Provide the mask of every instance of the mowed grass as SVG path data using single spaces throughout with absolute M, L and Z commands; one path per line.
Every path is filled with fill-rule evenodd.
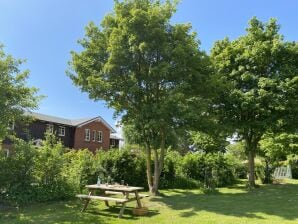
M 22 208 L 18 211 L 0 211 L 0 224 L 13 224 L 36 223 L 40 224 L 57 223 L 69 224 L 114 223 L 143 223 L 147 224 L 160 223 L 188 223 L 211 224 L 215 223 L 224 224 L 229 223 L 236 224 L 246 223 L 291 224 L 298 223 L 298 180 L 289 180 L 285 183 L 270 185 L 263 185 L 259 188 L 251 191 L 247 191 L 244 185 L 240 184 L 227 188 L 220 188 L 213 192 L 205 193 L 199 190 L 170 190 L 162 191 L 163 196 L 147 198 L 143 200 L 145 204 L 150 210 L 149 215 L 142 217 L 132 216 L 132 209 L 136 204 L 133 202 L 129 203 L 122 219 L 118 219 L 119 207 L 114 206 L 109 208 L 105 206 L 103 202 L 92 202 L 84 214 L 80 212 L 82 204 L 79 200 L 64 201 L 48 203 L 36 204 Z

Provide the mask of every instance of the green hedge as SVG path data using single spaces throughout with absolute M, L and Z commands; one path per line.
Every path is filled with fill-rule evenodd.
M 34 147 L 31 143 L 27 143 L 23 141 L 16 141 L 12 156 L 6 157 L 5 153 L 0 154 L 0 201 L 21 204 L 27 203 L 31 201 L 45 201 L 66 199 L 72 197 L 77 193 L 86 191 L 85 185 L 96 183 L 98 176 L 103 183 L 107 181 L 120 183 L 123 179 L 126 184 L 147 187 L 146 168 L 146 163 L 144 153 L 140 150 L 131 150 L 127 149 L 121 150 L 98 151 L 95 155 L 86 149 L 84 150 L 66 150 L 59 141 L 52 136 L 48 136 L 42 147 L 38 148 Z M 235 161 L 221 153 L 210 154 L 190 153 L 183 156 L 175 151 L 169 151 L 166 155 L 160 182 L 160 188 L 180 188 L 217 187 L 232 184 L 236 176 L 235 172 L 236 168 Z

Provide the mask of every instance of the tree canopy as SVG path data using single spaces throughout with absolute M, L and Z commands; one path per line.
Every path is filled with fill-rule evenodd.
M 214 107 L 218 111 L 219 117 L 221 122 L 233 128 L 240 138 L 244 139 L 246 144 L 246 151 L 249 155 L 250 167 L 250 175 L 249 177 L 250 185 L 254 186 L 254 159 L 258 145 L 264 133 L 271 131 L 275 132 L 282 130 L 295 121 L 297 124 L 297 107 L 293 105 L 297 102 L 298 66 L 297 43 L 284 41 L 282 35 L 279 34 L 279 26 L 274 18 L 267 23 L 263 23 L 254 17 L 249 23 L 249 27 L 246 29 L 247 33 L 235 40 L 231 41 L 227 38 L 216 42 L 211 52 L 211 58 L 220 86 L 219 95 Z
M 152 191 L 157 191 L 158 185 L 158 179 L 162 168 L 165 151 L 165 140 L 167 133 L 183 123 L 187 109 L 187 104 L 198 99 L 204 88 L 203 84 L 208 70 L 209 60 L 205 53 L 199 50 L 199 43 L 195 33 L 191 31 L 191 24 L 171 24 L 170 20 L 176 9 L 176 4 L 169 1 L 145 0 L 137 1 L 125 0 L 120 2 L 115 0 L 114 12 L 105 16 L 100 27 L 91 22 L 86 28 L 86 37 L 79 41 L 83 48 L 83 52 L 72 52 L 72 56 L 70 76 L 74 83 L 95 100 L 105 100 L 109 106 L 115 109 L 117 114 L 121 114 L 123 123 L 132 124 L 142 140 L 143 145 L 147 148 L 148 156 L 151 156 L 151 148 L 154 149 L 155 165 L 155 184 L 151 182 L 151 175 L 147 172 L 149 186 Z M 159 157 L 157 148 L 161 148 Z
M 0 45 L 0 109 L 0 142 L 8 134 L 9 128 L 7 127 L 11 126 L 13 122 L 17 122 L 18 120 L 23 119 L 24 111 L 27 110 L 36 108 L 38 104 L 40 98 L 36 95 L 38 90 L 33 87 L 29 87 L 26 82 L 29 75 L 29 70 L 21 71 L 20 67 L 23 61 L 18 59 L 14 59 L 11 55 L 7 55 L 4 51 L 2 45 Z

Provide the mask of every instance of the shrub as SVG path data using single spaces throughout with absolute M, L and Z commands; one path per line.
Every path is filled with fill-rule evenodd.
M 233 166 L 222 153 L 218 153 L 214 154 L 208 154 L 206 157 L 206 164 L 207 170 L 211 170 L 211 178 L 210 175 L 208 179 L 211 179 L 211 183 L 212 183 L 211 187 L 214 186 L 218 187 L 230 185 L 235 181 L 235 177 L 233 171 L 234 167 Z
M 98 151 L 96 155 L 95 162 L 95 172 L 97 176 L 99 176 L 102 181 L 107 182 L 111 181 L 120 183 L 123 179 L 126 184 L 147 187 L 146 170 L 146 164 L 144 156 L 142 153 L 138 153 L 138 151 L 128 150 L 112 150 L 108 151 Z
M 244 179 L 246 179 L 247 178 L 248 170 L 247 164 L 244 161 L 240 160 L 232 154 L 227 154 L 225 156 L 227 160 L 228 164 L 230 164 L 232 169 L 233 169 L 233 173 L 235 178 Z
M 214 153 L 210 154 L 200 153 L 187 153 L 183 158 L 181 166 L 181 176 L 185 176 L 192 179 L 196 180 L 203 184 L 209 188 L 224 186 L 231 184 L 235 181 L 235 175 L 233 171 L 235 169 L 232 163 L 230 163 L 228 159 L 221 153 Z
M 15 140 L 13 153 L 8 158 L 5 153 L 0 153 L 0 200 L 6 203 L 23 204 L 33 200 L 35 193 L 32 184 L 35 180 L 33 173 L 35 162 L 36 150 L 29 141 L 29 143 L 19 140 Z
M 184 176 L 203 182 L 205 177 L 205 161 L 203 156 L 206 154 L 198 153 L 188 153 L 183 157 L 182 162 L 180 168 L 180 173 L 183 177 Z
M 66 181 L 66 182 L 71 189 L 73 193 L 73 195 L 76 193 L 81 192 L 85 189 L 85 185 L 89 184 L 93 184 L 96 182 L 97 178 L 95 174 L 94 159 L 94 155 L 87 149 L 83 149 L 85 150 L 71 150 L 71 151 L 64 154 L 64 160 L 63 175 Z
M 288 162 L 291 167 L 292 175 L 292 176 L 294 179 L 298 179 L 298 155 L 290 155 L 288 158 Z
M 63 199 L 71 196 L 71 192 L 62 173 L 63 173 L 64 163 L 65 161 L 63 156 L 65 152 L 65 149 L 61 142 L 56 139 L 54 135 L 48 133 L 42 147 L 38 148 L 36 157 L 35 162 L 35 168 L 33 172 L 37 182 L 36 187 L 37 194 L 36 201 L 47 201 L 52 200 Z
M 58 200 L 73 197 L 75 194 L 86 190 L 84 185 L 96 183 L 98 177 L 104 182 L 120 182 L 124 180 L 126 184 L 140 186 L 147 188 L 146 165 L 145 154 L 140 150 L 121 150 L 97 151 L 96 156 L 87 150 L 70 150 L 68 153 L 61 143 L 52 135 L 47 135 L 42 147 L 36 148 L 31 144 L 20 140 L 15 143 L 13 155 L 6 157 L 6 154 L 0 152 L 0 200 L 20 204 L 27 203 L 31 201 L 43 201 Z M 210 188 L 228 185 L 234 182 L 235 176 L 235 171 L 239 165 L 233 158 L 220 153 L 189 153 L 184 156 L 175 151 L 169 151 L 166 155 L 160 181 L 160 188 L 196 188 L 204 186 Z
M 168 151 L 166 155 L 164 160 L 164 164 L 162 172 L 160 178 L 160 188 L 173 188 L 174 186 L 174 184 L 177 180 L 178 173 L 178 169 L 180 165 L 180 163 L 182 156 L 176 151 Z

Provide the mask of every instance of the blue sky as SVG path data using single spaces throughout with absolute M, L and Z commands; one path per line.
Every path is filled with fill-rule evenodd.
M 71 50 L 81 50 L 76 41 L 84 36 L 84 27 L 92 20 L 98 25 L 103 17 L 112 10 L 113 4 L 112 0 L 31 0 L 0 0 L 0 42 L 5 45 L 5 51 L 17 58 L 28 59 L 23 67 L 31 71 L 30 75 L 29 84 L 40 88 L 40 93 L 47 96 L 41 103 L 38 112 L 69 118 L 91 117 L 100 115 L 110 123 L 114 125 L 113 110 L 106 107 L 104 102 L 94 102 L 88 98 L 87 94 L 81 93 L 77 87 L 73 86 L 71 81 L 65 74 Z M 227 36 L 233 39 L 245 33 L 245 28 L 249 19 L 255 16 L 266 22 L 270 17 L 275 17 L 281 25 L 281 32 L 287 40 L 297 40 L 298 34 L 298 1 L 290 0 L 207 0 L 203 1 L 197 0 L 181 0 L 176 15 L 172 18 L 173 23 L 181 23 L 190 22 L 201 41 L 201 48 L 209 52 L 214 42 Z

